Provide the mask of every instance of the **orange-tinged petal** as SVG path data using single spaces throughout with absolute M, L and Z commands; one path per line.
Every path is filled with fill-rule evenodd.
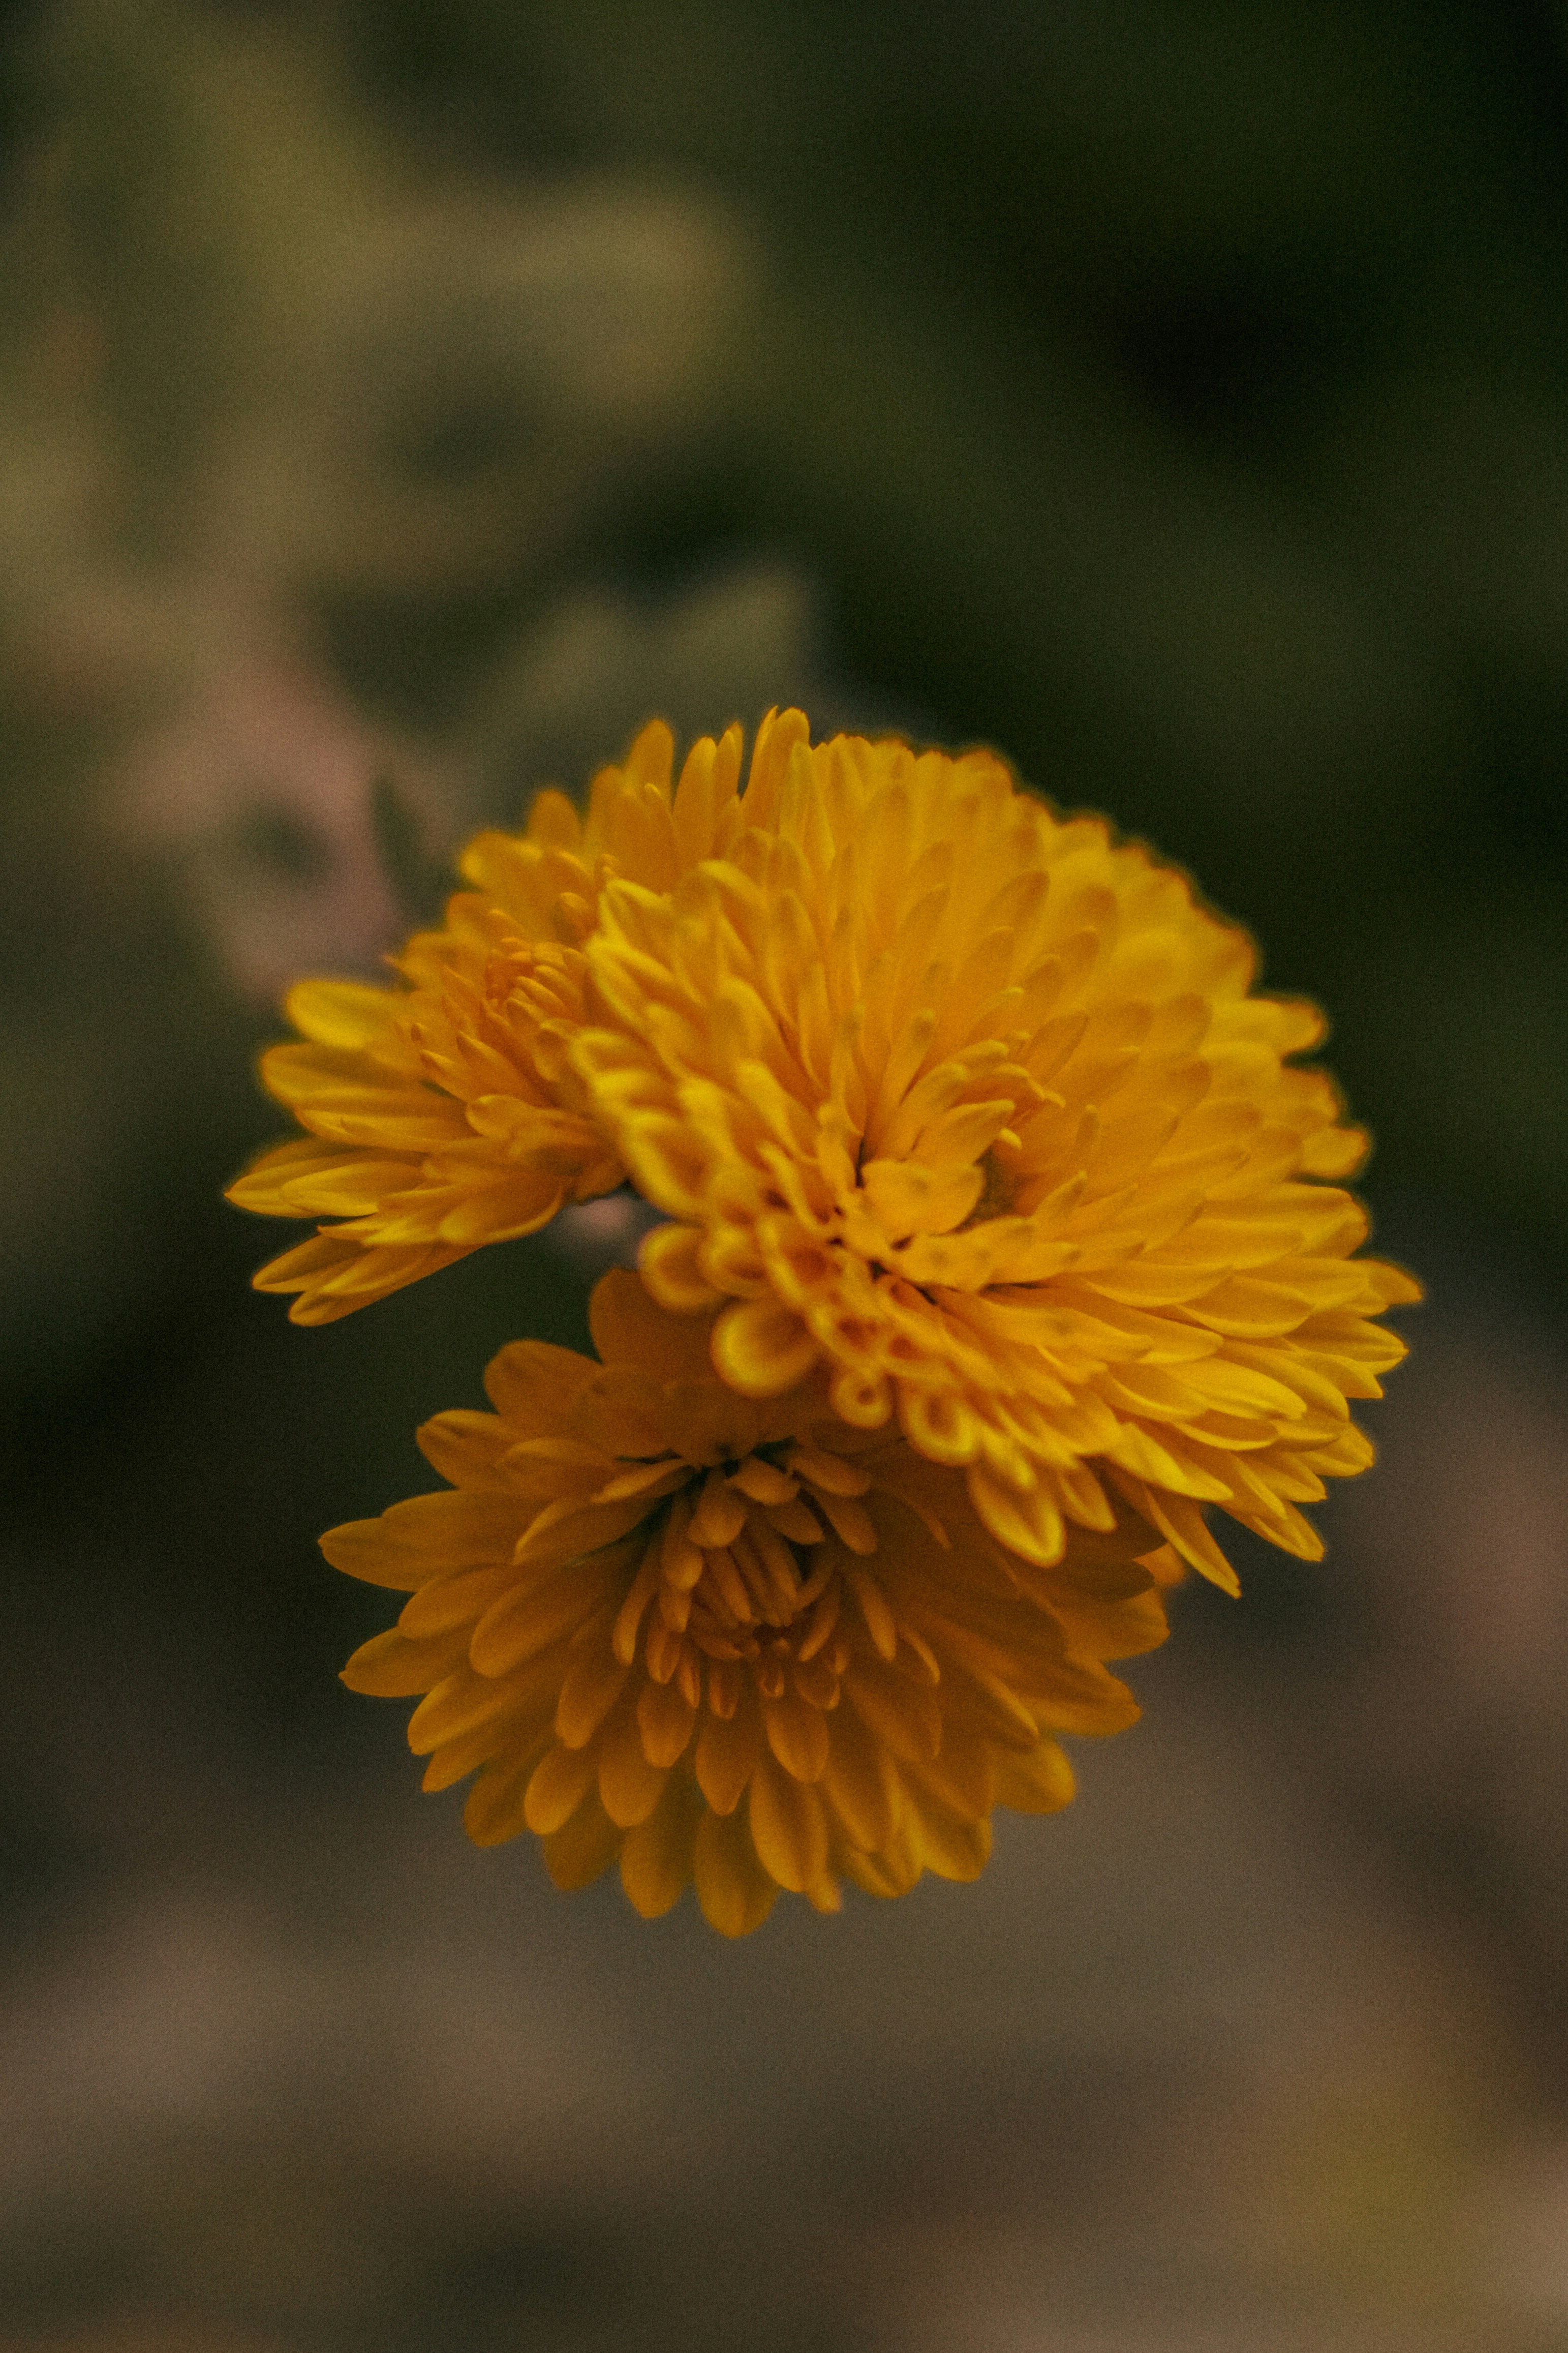
M 768 1746 L 781 1766 L 799 1782 L 816 1782 L 827 1764 L 830 1738 L 826 1720 L 817 1708 L 786 1694 L 779 1698 L 763 1698 L 763 1717 Z
M 597 1778 L 597 1757 L 591 1747 L 570 1748 L 557 1743 L 545 1753 L 527 1783 L 522 1811 L 527 1827 L 542 1837 L 551 1834 L 571 1818 Z
M 470 1839 L 479 1847 L 501 1843 L 525 1830 L 524 1798 L 530 1777 L 528 1769 L 504 1768 L 481 1772 L 470 1791 L 464 1809 L 464 1826 Z
M 571 1892 L 593 1883 L 613 1861 L 620 1848 L 621 1832 L 606 1814 L 595 1790 L 590 1790 L 570 1820 L 542 1841 L 543 1857 L 552 1880 L 561 1892 Z
M 751 1933 L 767 1918 L 780 1888 L 757 1858 L 743 1814 L 737 1812 L 725 1816 L 709 1810 L 699 1820 L 693 1849 L 694 1876 L 699 1901 L 705 1919 L 720 1933 L 733 1939 Z
M 1016 1810 L 1029 1813 L 1049 1813 L 1061 1810 L 1072 1799 L 1075 1788 L 1072 1769 L 1065 1755 L 1054 1741 L 1046 1740 L 1027 1752 L 1009 1752 L 997 1757 L 995 1765 L 995 1801 Z
M 637 1263 L 651 1296 L 664 1307 L 679 1314 L 697 1312 L 718 1304 L 723 1296 L 703 1275 L 698 1260 L 702 1237 L 696 1229 L 673 1222 L 656 1227 L 642 1240 Z
M 395 1628 L 372 1638 L 355 1651 L 342 1672 L 342 1679 L 352 1690 L 373 1696 L 402 1697 L 427 1692 L 451 1673 L 463 1656 L 464 1644 L 461 1635 L 447 1634 L 415 1642 Z
M 821 1354 L 816 1340 L 794 1312 L 768 1300 L 756 1300 L 727 1309 L 713 1329 L 712 1358 L 721 1376 L 745 1396 L 766 1397 L 787 1391 L 807 1377 Z
M 696 1720 L 696 1708 L 674 1680 L 667 1683 L 647 1683 L 639 1695 L 637 1707 L 637 1721 L 644 1752 L 652 1766 L 665 1769 L 676 1763 L 688 1746 Z
M 481 1675 L 506 1675 L 557 1643 L 569 1640 L 602 1603 L 601 1581 L 571 1562 L 563 1570 L 538 1582 L 520 1584 L 509 1564 L 500 1592 L 492 1599 L 487 1599 L 473 1626 L 469 1650 L 470 1662 Z
M 750 1784 L 749 1823 L 759 1861 L 779 1885 L 797 1894 L 805 1894 L 826 1875 L 827 1841 L 826 1820 L 817 1792 L 764 1757 L 760 1762 Z
M 852 1711 L 840 1709 L 832 1729 L 829 1757 L 819 1785 L 827 1806 L 837 1817 L 851 1844 L 873 1854 L 884 1849 L 895 1835 L 901 1810 L 901 1787 L 894 1761 L 886 1747 L 870 1736 Z
M 911 1788 L 906 1811 L 911 1841 L 923 1866 L 945 1879 L 964 1882 L 977 1878 L 990 1854 L 991 1829 L 988 1819 L 965 1820 L 928 1788 Z
M 661 1795 L 667 1777 L 666 1768 L 655 1765 L 647 1755 L 635 1709 L 617 1710 L 606 1725 L 599 1748 L 598 1785 L 601 1800 L 609 1818 L 622 1829 L 628 1829 L 647 1820 Z
M 692 1783 L 686 1775 L 671 1775 L 658 1805 L 647 1820 L 627 1832 L 619 1855 L 622 1886 L 634 1907 L 646 1920 L 660 1916 L 672 1907 L 692 1878 L 696 1833 L 702 1809 Z
M 562 1689 L 555 1719 L 557 1732 L 567 1746 L 579 1748 L 590 1741 L 621 1694 L 629 1671 L 606 1645 L 603 1651 L 590 1641 L 576 1645 Z
M 694 1761 L 697 1779 L 706 1802 L 716 1814 L 726 1816 L 732 1813 L 763 1754 L 763 1732 L 755 1701 L 750 1706 L 742 1705 L 729 1720 L 711 1715 L 704 1719 L 699 1734 Z

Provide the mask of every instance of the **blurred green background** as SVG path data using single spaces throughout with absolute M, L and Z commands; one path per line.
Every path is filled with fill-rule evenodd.
M 518 0 L 15 0 L 0 16 L 0 1420 L 11 1672 L 0 1740 L 0 2349 L 16 2353 L 288 2353 L 728 2346 L 900 2353 L 1461 2353 L 1568 2348 L 1568 16 L 1549 0 L 1394 5 L 735 5 Z M 563 1905 L 529 1852 L 468 1850 L 450 1799 L 418 1800 L 399 1711 L 349 1699 L 334 1670 L 385 1605 L 323 1569 L 316 1533 L 427 1483 L 411 1433 L 520 1333 L 577 1342 L 605 1235 L 583 1227 L 486 1254 L 340 1325 L 302 1334 L 246 1284 L 279 1237 L 222 1206 L 222 1184 L 279 1125 L 252 1078 L 291 973 L 365 970 L 440 898 L 453 847 L 549 779 L 574 788 L 655 710 L 689 734 L 798 699 L 816 721 L 994 743 L 1040 790 L 1153 840 L 1260 940 L 1267 980 L 1331 1008 L 1332 1065 L 1378 1141 L 1367 1183 L 1383 1245 L 1429 1281 L 1372 1477 L 1325 1510 L 1325 1567 L 1248 1554 L 1243 1603 L 1181 1596 L 1173 1646 L 1134 1670 L 1146 1724 L 1082 1763 L 1080 1800 L 1060 1822 L 1003 1824 L 986 1878 L 719 1947 L 686 1911 L 646 1928 L 610 1886 Z

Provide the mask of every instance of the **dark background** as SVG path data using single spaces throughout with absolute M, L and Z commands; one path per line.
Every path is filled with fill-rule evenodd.
M 1553 5 L 195 5 L 77 0 L 0 14 L 0 1383 L 8 1659 L 0 1791 L 0 2348 L 58 2353 L 773 2345 L 941 2353 L 1568 2348 L 1568 19 Z M 452 847 L 549 778 L 576 787 L 655 709 L 689 733 L 800 698 L 816 720 L 997 744 L 1037 788 L 1154 841 L 1261 942 L 1267 981 L 1330 1008 L 1332 1065 L 1378 1142 L 1366 1182 L 1382 1246 L 1429 1282 L 1378 1430 L 1383 1466 L 1327 1509 L 1324 1567 L 1247 1552 L 1243 1602 L 1182 1595 L 1171 1649 L 1132 1670 L 1147 1722 L 1081 1762 L 1081 1797 L 1059 1822 L 1002 1823 L 986 1878 L 821 1922 L 789 1906 L 737 1950 L 681 1912 L 644 1927 L 610 1884 L 566 1904 L 521 1845 L 479 1856 L 405 1753 L 399 1710 L 349 1698 L 334 1670 L 386 1605 L 323 1568 L 316 1533 L 426 1482 L 411 1432 L 520 1333 L 578 1342 L 600 1236 L 581 1229 L 490 1252 L 327 1331 L 300 1333 L 246 1283 L 278 1237 L 221 1204 L 222 1184 L 278 1127 L 251 1075 L 291 972 L 365 969 L 439 898 Z

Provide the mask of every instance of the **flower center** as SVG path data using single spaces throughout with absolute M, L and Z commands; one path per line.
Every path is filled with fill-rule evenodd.
M 531 943 L 511 938 L 488 957 L 483 973 L 483 996 L 487 1006 L 499 1016 L 520 1008 L 532 1022 L 542 1024 L 552 1019 L 582 1019 L 581 978 L 584 962 L 580 954 L 550 942 Z
M 844 1459 L 796 1443 L 776 1462 L 762 1452 L 694 1474 L 650 1529 L 643 1560 L 613 1630 L 616 1654 L 630 1664 L 640 1639 L 650 1680 L 677 1684 L 691 1707 L 706 1703 L 720 1717 L 732 1716 L 747 1676 L 765 1699 L 779 1699 L 790 1687 L 819 1709 L 834 1707 L 849 1654 L 837 1631 L 848 1553 L 862 1556 L 876 1551 L 876 1534 L 860 1498 L 871 1485 L 869 1475 Z

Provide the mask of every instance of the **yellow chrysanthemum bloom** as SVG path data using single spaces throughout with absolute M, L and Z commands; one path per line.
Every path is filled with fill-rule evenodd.
M 480 1844 L 535 1831 L 557 1885 L 584 1885 L 617 1857 L 625 1891 L 645 1917 L 667 1911 L 692 1879 L 706 1918 L 732 1936 L 757 1926 L 783 1887 L 832 1910 L 841 1874 L 879 1895 L 907 1892 L 923 1870 L 967 1880 L 985 1862 L 993 1806 L 1050 1812 L 1071 1798 L 1072 1775 L 1054 1735 L 1115 1732 L 1138 1712 L 1103 1662 L 1152 1649 L 1166 1630 L 1159 1594 L 1140 1556 L 1159 1555 L 1158 1534 L 1123 1504 L 1106 1534 L 1078 1533 L 1049 1570 L 1007 1559 L 973 1517 L 963 1479 L 922 1458 L 892 1430 L 870 1433 L 833 1419 L 820 1377 L 754 1401 L 722 1385 L 711 1368 L 710 1320 L 661 1312 L 635 1274 L 610 1273 L 595 1292 L 593 1330 L 602 1363 L 534 1341 L 503 1349 L 486 1377 L 495 1411 L 441 1414 L 419 1434 L 426 1457 L 453 1485 L 324 1536 L 326 1556 L 347 1572 L 412 1595 L 395 1629 L 363 1645 L 344 1672 L 355 1691 L 422 1697 L 408 1733 L 436 1789 L 479 1769 L 465 1820 Z
M 1246 935 L 1197 905 L 1185 878 L 1089 818 L 1063 820 L 1018 789 L 1002 761 L 841 737 L 814 748 L 800 712 L 763 723 L 732 838 L 669 889 L 625 877 L 606 885 L 585 951 L 591 1018 L 568 1049 L 591 1104 L 639 1189 L 674 1221 L 644 1241 L 645 1279 L 671 1310 L 721 1309 L 711 1340 L 718 1371 L 742 1396 L 780 1398 L 825 1365 L 835 1414 L 866 1430 L 896 1420 L 913 1450 L 965 1472 L 977 1514 L 1002 1544 L 1043 1567 L 1062 1559 L 1073 1530 L 1109 1531 L 1128 1502 L 1193 1565 L 1233 1590 L 1236 1580 L 1203 1516 L 1211 1503 L 1288 1551 L 1316 1557 L 1321 1543 L 1296 1507 L 1372 1460 L 1346 1399 L 1373 1394 L 1404 1347 L 1374 1317 L 1417 1288 L 1392 1266 L 1352 1256 L 1368 1230 L 1363 1210 L 1339 1185 L 1365 1150 L 1326 1075 L 1290 1066 L 1324 1031 L 1313 1007 L 1251 995 L 1255 956 Z
M 615 1189 L 626 1173 L 585 1099 L 566 1051 L 583 1018 L 584 950 L 606 880 L 618 876 L 663 893 L 705 858 L 725 855 L 739 830 L 740 729 L 695 745 L 671 794 L 672 736 L 660 721 L 640 733 L 622 767 L 607 766 L 594 780 L 585 819 L 556 791 L 536 795 L 525 836 L 481 833 L 462 854 L 461 872 L 473 888 L 449 901 L 443 928 L 414 936 L 396 961 L 405 986 L 384 988 L 341 981 L 308 980 L 292 989 L 285 1008 L 305 1042 L 279 1045 L 262 1059 L 264 1082 L 309 1133 L 267 1151 L 230 1189 L 229 1199 L 258 1213 L 334 1221 L 262 1268 L 258 1287 L 297 1295 L 289 1314 L 302 1324 L 330 1322 L 490 1242 L 536 1231 L 564 1205 Z

